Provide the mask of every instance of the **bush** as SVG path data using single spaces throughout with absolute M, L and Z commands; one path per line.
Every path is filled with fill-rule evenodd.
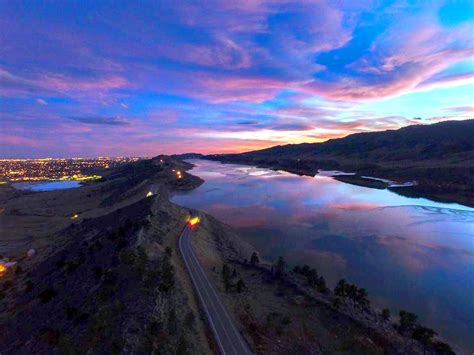
M 191 311 L 189 311 L 186 316 L 184 320 L 184 325 L 187 329 L 191 329 L 193 327 L 195 320 L 195 316 L 193 312 Z
M 256 252 L 253 252 L 251 256 L 250 263 L 253 266 L 258 265 L 260 262 L 259 258 Z
M 318 280 L 317 285 L 318 291 L 322 293 L 327 291 L 327 288 L 326 283 L 324 277 L 320 276 Z
M 33 284 L 31 280 L 27 280 L 25 284 L 25 292 L 27 293 L 31 292 L 33 288 Z
M 41 336 L 41 337 L 48 345 L 52 345 L 53 346 L 58 344 L 61 335 L 59 330 L 55 329 L 47 329 Z
M 449 345 L 443 342 L 439 341 L 433 344 L 433 348 L 438 354 L 449 355 L 455 355 L 455 353 Z
M 412 335 L 413 339 L 420 341 L 422 344 L 427 345 L 431 343 L 432 339 L 437 333 L 432 329 L 425 327 L 421 326 L 417 326 Z
M 416 324 L 417 318 L 417 316 L 413 313 L 402 310 L 399 312 L 400 320 L 399 321 L 401 330 L 409 330 L 414 328 Z
M 276 266 L 276 276 L 281 276 L 284 274 L 286 267 L 287 263 L 286 262 L 282 256 L 280 256 L 277 261 Z
M 334 290 L 335 294 L 343 299 L 347 298 L 353 302 L 356 305 L 363 307 L 368 307 L 370 303 L 368 296 L 368 292 L 363 288 L 359 288 L 355 285 L 346 282 L 345 279 L 341 279 L 336 286 Z
M 136 254 L 136 258 L 135 262 L 136 266 L 137 267 L 139 272 L 143 273 L 145 269 L 148 262 L 148 257 L 145 250 L 142 246 L 138 246 L 135 253 Z M 168 258 L 171 256 L 167 254 Z
M 119 258 L 121 263 L 127 265 L 132 265 L 135 261 L 135 253 L 130 249 L 122 249 L 119 254 Z
M 161 266 L 160 275 L 161 273 L 161 280 L 159 288 L 162 291 L 166 292 L 173 288 L 175 284 L 174 275 L 174 268 L 169 259 L 169 255 L 165 255 L 165 256 L 162 261 Z
M 236 285 L 237 292 L 240 293 L 246 288 L 246 286 L 243 280 L 241 279 L 240 278 Z
M 3 285 L 3 290 L 7 290 L 13 286 L 13 282 L 10 280 L 8 280 L 4 282 Z
M 391 315 L 390 314 L 390 310 L 387 308 L 386 308 L 382 310 L 382 314 L 381 314 L 383 319 L 387 321 L 389 320 Z
M 230 269 L 228 265 L 227 264 L 223 264 L 221 273 L 226 293 L 230 288 Z
M 70 306 L 66 306 L 65 308 L 65 312 L 68 319 L 73 319 L 79 316 L 79 311 L 76 307 Z
M 51 287 L 49 287 L 40 293 L 38 297 L 39 297 L 42 303 L 46 303 L 50 301 L 57 295 L 57 291 L 55 290 Z

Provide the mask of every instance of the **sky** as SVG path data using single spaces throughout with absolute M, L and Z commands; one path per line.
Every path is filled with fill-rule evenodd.
M 188 152 L 219 153 L 246 151 L 280 144 L 323 141 L 357 132 L 391 129 L 413 124 L 474 118 L 474 1 L 337 1 L 271 1 L 249 0 L 215 1 L 38 1 L 0 0 L 0 158 L 139 156 Z

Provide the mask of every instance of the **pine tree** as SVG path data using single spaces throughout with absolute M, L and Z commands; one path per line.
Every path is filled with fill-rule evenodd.
M 246 286 L 243 280 L 241 279 L 240 278 L 236 285 L 237 291 L 239 293 L 241 293 L 246 287 Z
M 259 264 L 260 262 L 259 258 L 256 252 L 253 252 L 251 256 L 250 263 L 253 266 L 255 266 Z

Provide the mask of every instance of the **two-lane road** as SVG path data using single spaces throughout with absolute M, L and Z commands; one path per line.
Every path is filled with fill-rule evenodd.
M 211 283 L 207 275 L 197 259 L 192 249 L 191 242 L 191 236 L 193 227 L 189 223 L 181 234 L 179 241 L 179 248 L 199 299 L 206 314 L 217 343 L 222 354 L 252 354 L 247 344 L 238 330 L 234 320 L 223 303 L 214 287 Z

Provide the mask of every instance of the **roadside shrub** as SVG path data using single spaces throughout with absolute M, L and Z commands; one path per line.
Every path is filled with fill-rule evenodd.
M 231 285 L 230 280 L 231 275 L 230 274 L 230 269 L 228 265 L 227 264 L 223 264 L 222 268 L 222 272 L 221 272 L 224 285 L 226 293 L 228 291 L 229 291 Z
M 256 252 L 253 252 L 251 256 L 250 263 L 253 266 L 258 265 L 260 262 L 259 258 Z
M 31 280 L 27 280 L 25 284 L 25 289 L 24 289 L 26 293 L 27 293 L 31 292 L 33 288 L 33 284 Z
M 100 279 L 103 274 L 103 270 L 102 267 L 98 266 L 94 267 L 94 276 L 97 278 L 95 279 Z
M 438 341 L 433 344 L 433 349 L 438 353 L 436 354 L 449 355 L 455 355 L 455 353 L 452 349 L 451 346 L 443 342 L 439 341 Z
M 59 330 L 49 328 L 51 329 L 47 329 L 41 336 L 42 340 L 48 344 L 53 346 L 58 344 L 61 335 Z
M 287 264 L 283 257 L 281 256 L 280 256 L 277 261 L 276 266 L 276 276 L 278 277 L 283 275 L 285 271 Z
M 237 292 L 240 293 L 246 289 L 246 286 L 243 280 L 241 279 L 240 278 L 236 285 Z
M 55 290 L 51 287 L 49 287 L 41 292 L 38 297 L 39 297 L 41 302 L 43 303 L 47 303 L 53 299 L 57 294 L 57 291 Z
M 2 286 L 3 288 L 3 290 L 7 290 L 13 286 L 13 282 L 10 280 L 8 280 L 4 282 Z
M 431 343 L 433 337 L 437 334 L 433 329 L 421 326 L 417 326 L 414 331 L 412 335 L 412 338 L 419 341 L 426 346 L 427 345 Z
M 188 329 L 192 329 L 193 326 L 195 321 L 195 316 L 193 312 L 191 311 L 189 311 L 185 317 L 184 322 L 185 327 Z
M 343 299 L 348 299 L 352 301 L 354 305 L 363 307 L 367 307 L 371 304 L 368 298 L 368 292 L 363 288 L 359 288 L 353 284 L 347 283 L 345 279 L 341 279 L 336 286 L 334 290 L 335 294 Z
M 399 314 L 400 318 L 399 322 L 400 326 L 400 328 L 402 331 L 406 330 L 410 330 L 414 328 L 418 317 L 413 313 L 402 310 L 401 310 Z
M 340 298 L 339 297 L 335 297 L 337 298 L 334 298 L 333 302 L 333 306 L 335 309 L 339 309 L 342 304 L 342 302 Z
M 65 308 L 65 312 L 68 319 L 71 319 L 76 318 L 79 316 L 79 312 L 78 308 L 71 306 L 66 306 Z
M 161 273 L 161 280 L 159 288 L 162 291 L 166 292 L 170 290 L 174 287 L 175 283 L 174 276 L 174 268 L 169 259 L 170 259 L 168 255 L 165 255 L 162 261 L 161 266 L 160 275 Z
M 135 261 L 135 254 L 133 250 L 129 249 L 122 249 L 119 253 L 119 258 L 121 263 L 128 265 L 130 265 L 134 263 Z

